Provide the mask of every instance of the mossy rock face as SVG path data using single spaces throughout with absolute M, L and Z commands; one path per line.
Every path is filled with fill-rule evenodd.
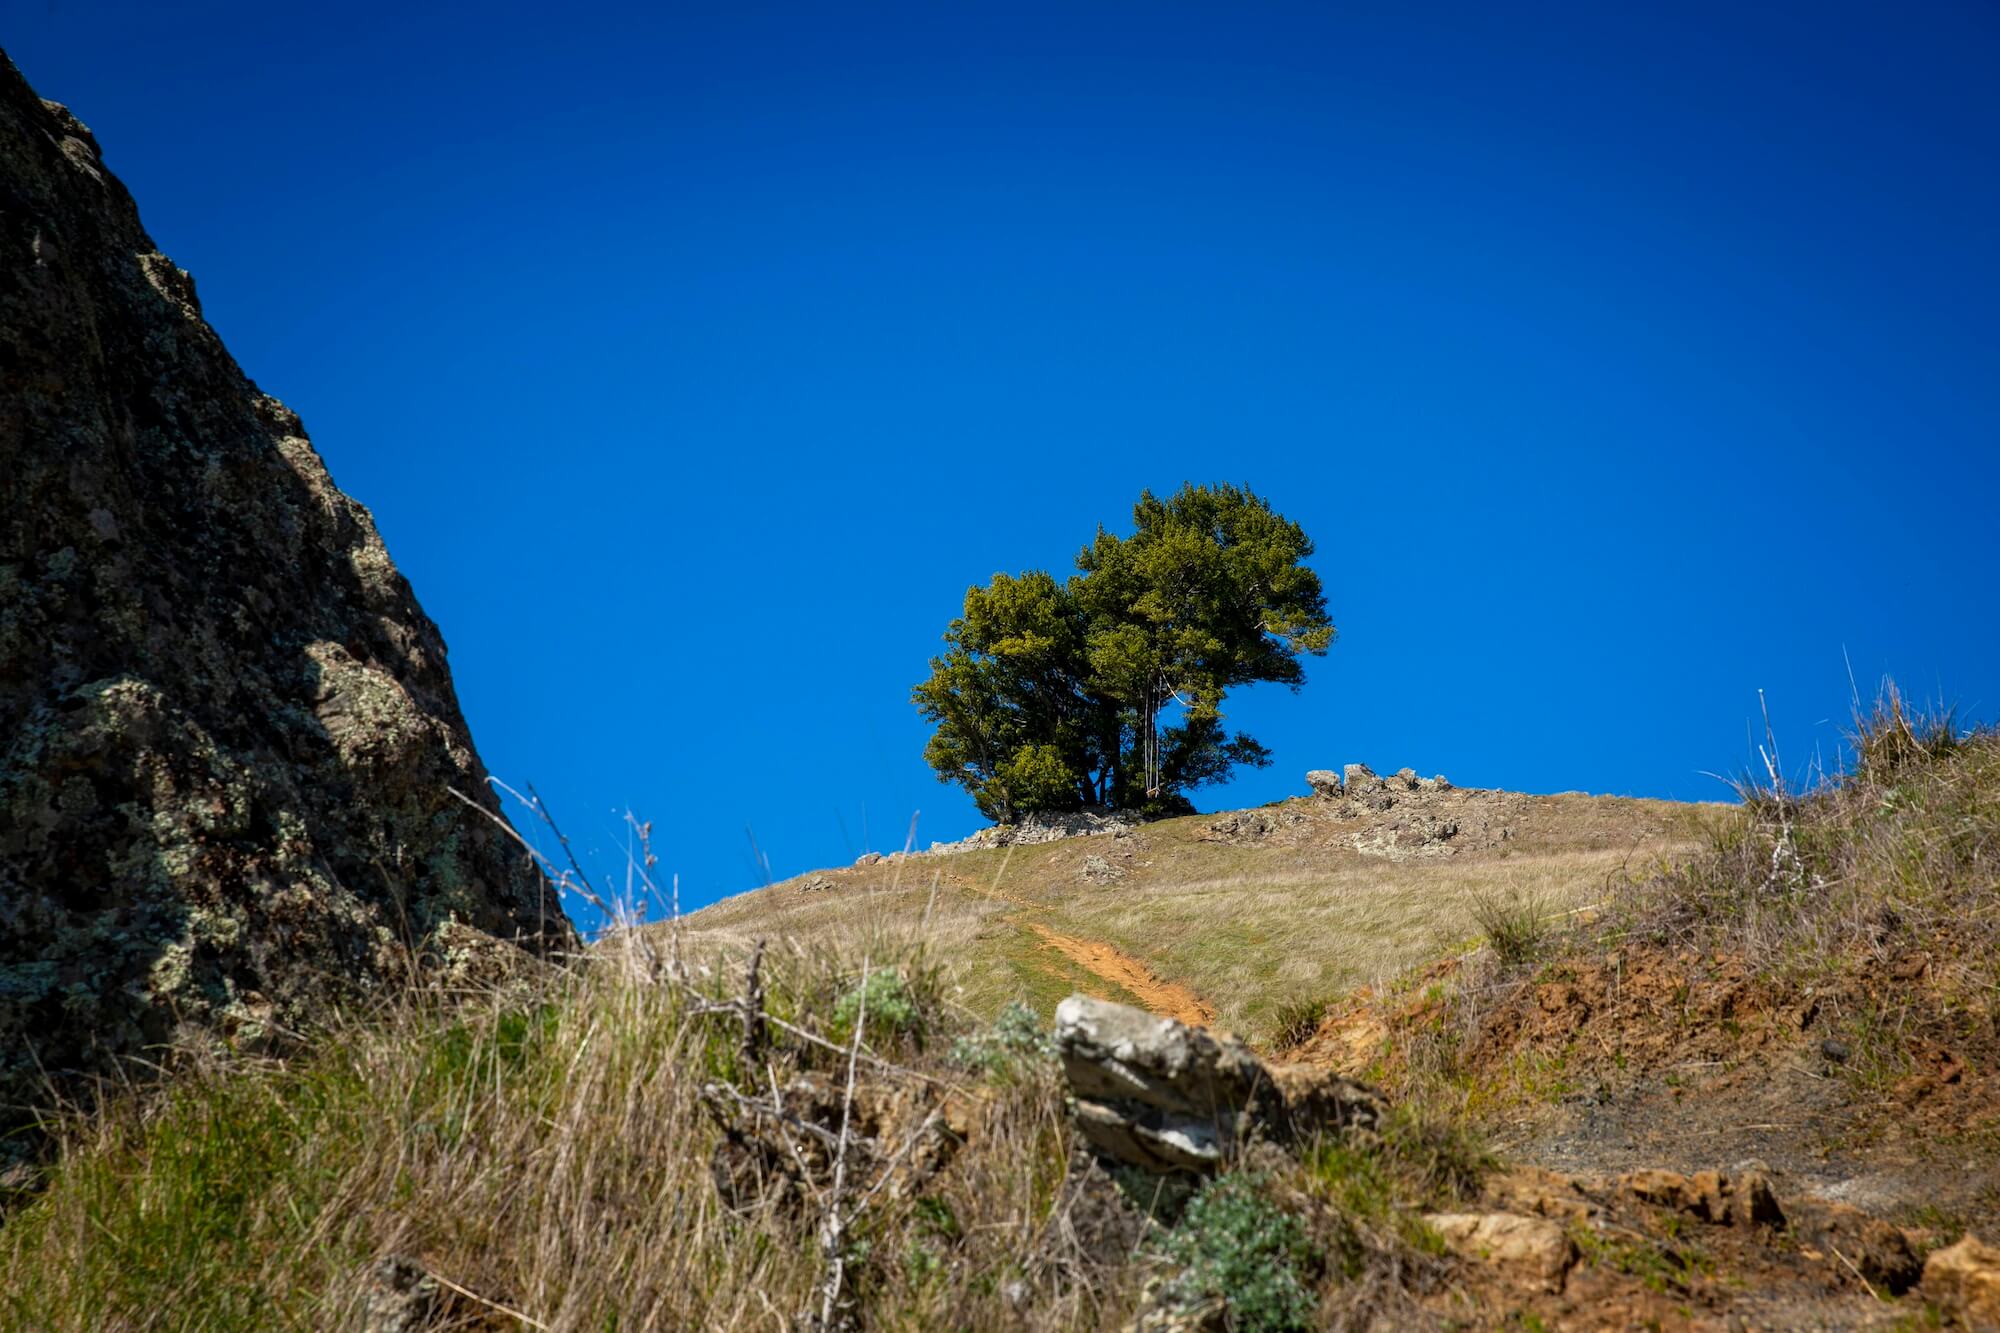
M 456 788 L 498 814 L 452 688 L 442 639 L 391 562 L 367 511 L 336 488 L 295 415 L 248 381 L 203 318 L 192 280 L 157 251 L 89 132 L 61 106 L 43 102 L 0 55 L 0 526 L 0 1123 L 104 1073 L 193 1024 L 236 1041 L 303 1026 L 331 1000 L 404 976 L 410 956 L 449 962 L 440 940 L 467 928 L 544 952 L 572 938 L 548 886 L 494 822 L 451 796 Z

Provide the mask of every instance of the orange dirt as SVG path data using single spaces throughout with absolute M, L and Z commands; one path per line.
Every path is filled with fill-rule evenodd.
M 1968 983 L 1964 959 L 1971 946 L 1943 929 L 1846 962 L 1839 971 L 1803 979 L 1757 968 L 1746 959 L 1628 943 L 1616 953 L 1579 952 L 1522 973 L 1472 975 L 1450 959 L 1387 993 L 1360 992 L 1285 1056 L 1377 1080 L 1395 1091 L 1411 1078 L 1418 1051 L 1449 1060 L 1458 1077 L 1494 1096 L 1492 1116 L 1504 1118 L 1513 1158 L 1565 1170 L 1622 1172 L 1651 1166 L 1693 1172 L 1758 1161 L 1789 1194 L 1862 1204 L 1895 1222 L 1953 1230 L 2000 1227 L 2000 1180 L 1977 1168 L 2000 1138 L 2000 1018 Z
M 1160 978 L 1143 963 L 1106 943 L 1064 935 L 1038 923 L 1027 922 L 1028 927 L 1048 946 L 1097 976 L 1133 994 L 1149 1012 L 1194 1026 L 1209 1026 L 1215 1021 L 1216 1011 L 1189 988 Z
M 1000 889 L 998 876 L 994 884 L 986 887 L 955 873 L 947 875 L 954 883 L 977 893 L 1024 910 L 1008 914 L 1007 919 L 1032 931 L 1042 943 L 1100 979 L 1124 990 L 1155 1015 L 1170 1017 L 1193 1026 L 1211 1026 L 1216 1020 L 1216 1010 L 1188 987 L 1162 979 L 1145 964 L 1105 942 L 1062 934 L 1042 924 L 1024 919 L 1026 912 L 1044 910 L 1047 905 Z

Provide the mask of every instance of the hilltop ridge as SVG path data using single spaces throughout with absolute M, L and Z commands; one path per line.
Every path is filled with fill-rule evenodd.
M 986 1014 L 1017 998 L 1046 1016 L 1071 988 L 1274 1041 L 1301 1012 L 1425 957 L 1477 939 L 1479 911 L 1515 904 L 1550 913 L 1572 912 L 1601 896 L 1607 880 L 1642 871 L 1695 846 L 1718 807 L 1576 793 L 1544 796 L 1455 786 L 1407 769 L 1385 779 L 1359 764 L 1309 775 L 1310 793 L 1256 807 L 1130 824 L 1070 817 L 1065 829 L 992 830 L 920 853 L 862 857 L 856 865 L 816 871 L 725 900 L 682 919 L 689 945 L 739 945 L 758 935 L 861 945 L 872 935 L 917 927 L 949 963 L 965 1004 Z

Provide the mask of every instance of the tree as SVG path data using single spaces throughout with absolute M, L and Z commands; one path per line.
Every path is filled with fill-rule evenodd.
M 1044 571 L 996 575 L 986 587 L 968 589 L 963 615 L 951 622 L 930 677 L 913 690 L 914 703 L 937 727 L 925 753 L 941 780 L 965 785 L 984 814 L 1004 822 L 1029 813 L 1094 805 L 1158 812 L 1189 809 L 1185 791 L 1226 780 L 1237 765 L 1269 763 L 1268 751 L 1251 737 L 1224 729 L 1222 705 L 1230 688 L 1269 680 L 1297 690 L 1304 680 L 1302 654 L 1323 655 L 1334 636 L 1318 576 L 1303 563 L 1314 548 L 1304 532 L 1245 487 L 1187 485 L 1166 501 L 1143 492 L 1127 538 L 1101 529 L 1076 558 L 1077 573 L 1061 584 Z M 1179 721 L 1162 729 L 1161 715 L 1176 707 Z

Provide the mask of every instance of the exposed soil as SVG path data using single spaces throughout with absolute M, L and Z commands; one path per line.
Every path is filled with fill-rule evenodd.
M 1914 1282 L 1901 1248 L 1915 1256 L 1966 1231 L 2000 1234 L 2000 1077 L 2000 1016 L 1965 1003 L 1950 963 L 1950 939 L 1885 947 L 1871 966 L 1812 983 L 1751 969 L 1742 959 L 1630 948 L 1600 957 L 1570 957 L 1529 972 L 1468 977 L 1466 963 L 1446 959 L 1389 994 L 1360 994 L 1287 1056 L 1407 1085 L 1427 1051 L 1456 1040 L 1454 1062 L 1469 1086 L 1494 1098 L 1500 1149 L 1523 1168 L 1502 1179 L 1490 1204 L 1508 1211 L 1550 1215 L 1523 1178 L 1543 1193 L 1591 1195 L 1599 1211 L 1568 1217 L 1585 1254 L 1564 1282 L 1546 1288 L 1501 1271 L 1483 1274 L 1485 1315 L 1514 1306 L 1559 1327 L 1878 1327 L 1908 1314 L 1879 1299 Z M 1660 1208 L 1604 1183 L 1664 1173 L 1757 1176 L 1784 1202 L 1785 1225 L 1691 1227 L 1686 1208 Z
M 1121 989 L 1151 1013 L 1197 1026 L 1211 1026 L 1216 1020 L 1216 1010 L 1187 986 L 1161 978 L 1148 965 L 1108 943 L 1058 932 L 1042 923 L 1026 919 L 1029 913 L 1044 908 L 1043 904 L 1002 889 L 1001 884 L 981 885 L 960 874 L 947 876 L 957 886 L 1020 908 L 1005 919 L 1030 931 L 1042 944 L 1101 980 Z
M 1046 945 L 1095 975 L 1118 986 L 1137 998 L 1149 1012 L 1194 1026 L 1210 1026 L 1217 1020 L 1214 1009 L 1186 986 L 1161 979 L 1143 963 L 1106 943 L 1061 934 L 1039 923 L 1026 922 L 1027 927 Z

